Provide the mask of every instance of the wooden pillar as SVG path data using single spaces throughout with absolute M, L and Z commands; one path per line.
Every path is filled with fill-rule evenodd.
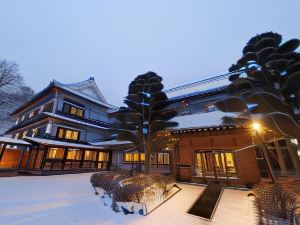
M 30 163 L 33 153 L 33 148 L 35 147 L 31 147 L 29 151 L 29 154 L 26 166 L 27 169 L 31 168 L 30 167 Z
M 35 169 L 35 166 L 37 159 L 39 151 L 39 148 L 36 148 L 35 151 L 34 159 L 33 164 L 32 168 L 33 167 L 32 169 Z
M 45 152 L 43 152 L 42 161 L 40 166 L 40 170 L 41 168 L 43 171 L 46 161 L 46 159 L 48 151 L 48 147 L 45 147 L 43 151 Z
M 68 148 L 65 148 L 63 157 L 62 161 L 62 165 L 61 169 L 64 170 L 65 165 L 67 157 L 68 152 Z
M 84 162 L 85 154 L 85 150 L 82 150 L 81 160 L 80 161 L 79 168 L 82 168 Z
M 98 150 L 97 149 L 96 160 L 96 164 L 93 166 L 96 168 L 98 168 L 99 159 L 99 155 L 100 151 Z
M 0 156 L 0 163 L 4 154 L 4 152 L 7 146 L 7 144 L 4 144 L 2 148 L 1 147 Z
M 108 160 L 106 169 L 109 170 L 110 170 L 110 169 L 112 162 L 112 151 L 108 151 L 109 155 L 109 159 Z
M 16 168 L 20 169 L 21 167 L 22 162 L 24 154 L 26 150 L 27 149 L 23 149 L 22 151 L 21 149 L 21 153 L 20 158 L 18 163 L 18 167 Z

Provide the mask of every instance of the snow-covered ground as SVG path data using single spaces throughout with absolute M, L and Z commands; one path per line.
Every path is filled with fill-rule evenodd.
M 14 224 L 31 225 L 96 225 L 100 224 L 107 225 L 127 224 L 146 225 L 158 225 L 162 224 L 166 225 L 170 224 L 174 225 L 211 224 L 234 225 L 255 224 L 253 213 L 253 208 L 247 197 L 248 192 L 235 190 L 225 190 L 215 214 L 212 223 L 187 214 L 188 210 L 204 188 L 199 186 L 184 184 L 178 184 L 183 189 L 164 204 L 147 216 L 135 215 L 125 215 L 122 213 L 114 213 L 110 208 L 105 206 L 100 203 L 99 197 L 94 195 L 94 191 L 89 182 L 90 174 L 81 174 L 35 177 L 26 176 L 24 177 L 14 177 L 0 178 L 0 225 L 12 225 Z

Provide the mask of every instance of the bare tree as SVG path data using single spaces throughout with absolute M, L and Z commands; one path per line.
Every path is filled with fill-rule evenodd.
M 19 71 L 18 66 L 16 63 L 5 59 L 0 59 L 0 107 L 7 107 L 7 105 L 13 104 L 17 102 L 23 102 L 30 99 L 33 95 L 33 91 L 28 87 L 24 86 L 23 78 Z
M 0 136 L 6 130 L 13 125 L 13 121 L 9 116 L 11 112 L 22 105 L 31 100 L 34 95 L 34 91 L 29 87 L 24 85 L 23 78 L 19 71 L 18 66 L 15 62 L 3 59 L 0 59 L 0 125 L 1 123 L 0 130 Z

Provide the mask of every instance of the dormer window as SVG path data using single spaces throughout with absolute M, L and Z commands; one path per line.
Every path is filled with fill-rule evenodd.
M 34 110 L 29 113 L 29 118 L 33 117 L 35 115 L 35 111 Z
M 80 117 L 83 117 L 84 115 L 84 109 L 80 107 L 76 106 L 72 104 L 67 103 L 65 102 L 63 106 L 63 112 L 69 114 Z

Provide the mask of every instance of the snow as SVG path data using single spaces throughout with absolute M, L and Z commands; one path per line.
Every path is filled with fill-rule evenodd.
M 53 113 L 47 112 L 42 112 L 46 115 L 56 118 L 71 122 L 73 122 L 79 124 L 88 126 L 97 128 L 102 129 L 110 129 L 105 127 L 104 127 L 89 123 L 74 119 L 64 116 Z
M 222 119 L 224 116 L 237 117 L 237 114 L 233 113 L 226 113 L 219 111 L 213 111 L 211 112 L 194 114 L 181 116 L 176 117 L 171 121 L 177 122 L 180 124 L 172 130 L 174 130 L 178 129 L 197 128 L 205 128 L 214 127 L 222 125 Z
M 183 189 L 162 205 L 147 216 L 135 215 L 125 215 L 121 213 L 115 213 L 108 207 L 103 205 L 100 201 L 99 196 L 94 195 L 94 191 L 89 181 L 91 174 L 87 173 L 85 174 L 59 175 L 54 176 L 14 177 L 0 178 L 0 225 L 10 225 L 14 224 L 23 225 L 107 225 L 129 225 L 133 224 L 140 225 L 213 225 L 217 224 L 224 225 L 250 225 L 255 224 L 253 212 L 253 207 L 250 203 L 247 197 L 248 191 L 232 190 L 225 190 L 213 218 L 211 222 L 190 215 L 186 213 L 205 187 L 185 184 L 177 184 Z
M 200 84 L 196 86 L 193 86 L 180 89 L 175 90 L 170 92 L 166 92 L 166 93 L 169 99 L 170 97 L 171 99 L 176 97 L 185 95 L 201 91 L 205 91 L 208 90 L 213 89 L 227 85 L 230 83 L 227 78 L 222 80 L 214 81 L 215 82 L 211 83 Z
M 96 98 L 90 96 L 77 90 L 71 88 L 55 80 L 54 81 L 54 82 L 56 86 L 66 90 L 67 91 L 72 92 L 70 93 L 74 93 L 74 94 L 91 101 L 104 106 L 111 109 L 116 109 L 117 107 L 107 103 L 103 102 L 103 101 Z
M 110 140 L 111 141 L 97 142 L 88 142 L 92 145 L 99 146 L 104 146 L 117 145 L 121 145 L 132 144 L 132 142 L 128 141 L 124 141 Z
M 60 141 L 53 140 L 47 139 L 37 138 L 31 137 L 27 137 L 24 139 L 30 141 L 34 142 L 39 143 L 46 145 L 60 146 L 65 147 L 81 148 L 92 149 L 102 149 L 101 147 L 97 146 L 88 145 L 72 143 Z
M 210 75 L 197 80 L 187 82 L 172 87 L 164 90 L 168 97 L 169 98 L 173 98 L 188 95 L 193 93 L 202 92 L 206 92 L 210 90 L 214 90 L 221 87 L 227 86 L 230 82 L 228 79 L 229 76 L 233 74 L 234 73 L 229 73 L 225 72 L 227 73 L 222 73 L 215 75 Z
M 31 145 L 31 144 L 25 141 L 18 139 L 12 138 L 8 136 L 2 136 L 4 137 L 0 137 L 0 144 L 4 143 L 8 144 L 23 145 Z
M 98 87 L 96 83 L 95 82 L 93 77 L 90 77 L 88 80 L 81 82 L 69 84 L 63 84 L 68 87 L 69 87 L 74 90 L 78 91 L 89 96 L 100 100 L 106 103 L 107 103 L 104 97 Z

